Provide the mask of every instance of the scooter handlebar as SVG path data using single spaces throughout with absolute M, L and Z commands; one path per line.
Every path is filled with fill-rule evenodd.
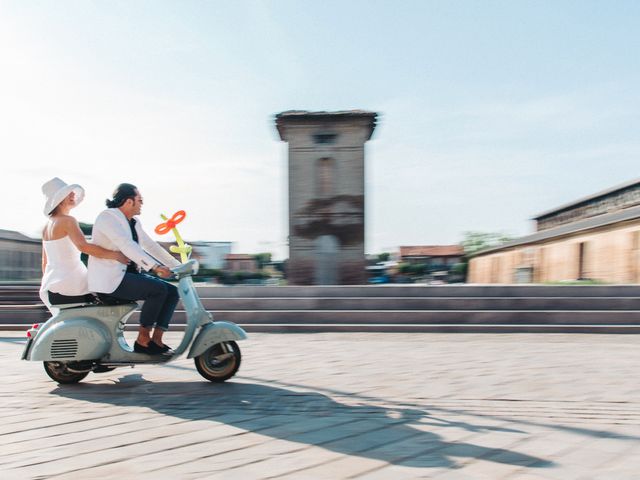
M 198 273 L 199 267 L 199 263 L 196 259 L 192 259 L 188 261 L 170 269 L 175 275 L 179 277 L 187 275 L 194 275 Z

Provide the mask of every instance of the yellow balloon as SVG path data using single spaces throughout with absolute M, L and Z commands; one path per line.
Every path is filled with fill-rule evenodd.
M 178 231 L 176 227 L 171 229 L 175 236 L 178 246 L 170 246 L 170 251 L 173 253 L 179 253 L 181 258 L 181 262 L 184 263 L 188 260 L 189 256 L 192 252 L 192 247 L 184 242 Z M 169 220 L 164 214 L 160 214 L 161 218 L 165 221 Z

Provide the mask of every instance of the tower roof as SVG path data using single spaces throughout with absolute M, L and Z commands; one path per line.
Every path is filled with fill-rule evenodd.
M 378 114 L 375 112 L 356 109 L 354 110 L 344 110 L 331 112 L 325 111 L 290 110 L 279 113 L 275 115 L 276 126 L 282 139 L 283 137 L 283 128 L 285 124 L 300 123 L 306 123 L 320 121 L 330 121 L 356 119 L 364 119 L 369 121 L 370 132 L 367 138 L 370 138 L 375 128 Z

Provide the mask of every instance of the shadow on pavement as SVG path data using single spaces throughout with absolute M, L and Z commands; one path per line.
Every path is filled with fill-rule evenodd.
M 488 428 L 462 422 L 452 422 L 444 418 L 435 416 L 433 412 L 438 412 L 444 415 L 449 414 L 463 414 L 482 419 L 486 419 L 494 421 L 507 421 L 512 424 L 527 427 L 531 426 L 542 427 L 584 436 L 622 440 L 635 442 L 640 441 L 640 436 L 620 433 L 590 428 L 529 420 L 521 418 L 510 418 L 509 414 L 495 415 L 489 412 L 481 413 L 460 408 L 455 409 L 430 406 L 428 417 L 436 422 L 445 423 L 472 431 L 480 431 L 487 430 L 515 432 L 522 433 L 522 430 L 492 427 Z M 333 395 L 343 396 L 348 395 L 364 401 L 372 402 L 381 401 L 378 398 L 360 394 L 354 394 L 334 389 L 321 388 L 320 391 Z M 270 383 L 287 388 L 308 388 L 303 385 L 274 381 L 267 379 L 243 376 L 245 380 Z M 419 404 L 403 403 L 400 407 L 419 408 Z M 506 404 L 511 403 L 515 404 L 527 401 L 517 400 L 501 400 Z
M 349 405 L 340 403 L 325 395 L 308 391 L 297 391 L 254 383 L 236 383 L 214 384 L 202 382 L 149 382 L 135 374 L 119 378 L 116 384 L 93 384 L 87 383 L 56 388 L 52 393 L 64 398 L 123 406 L 148 407 L 162 414 L 188 420 L 208 420 L 235 426 L 241 429 L 280 439 L 316 446 L 344 454 L 358 456 L 410 467 L 455 467 L 456 463 L 452 458 L 482 458 L 495 462 L 532 467 L 552 467 L 554 463 L 540 458 L 500 448 L 489 448 L 471 443 L 447 441 L 429 429 L 448 427 L 458 427 L 470 432 L 489 431 L 518 432 L 510 429 L 453 422 L 422 423 L 427 413 L 420 409 L 389 409 L 369 404 Z M 280 424 L 264 423 L 276 415 L 285 416 Z M 327 419 L 335 423 L 328 426 Z

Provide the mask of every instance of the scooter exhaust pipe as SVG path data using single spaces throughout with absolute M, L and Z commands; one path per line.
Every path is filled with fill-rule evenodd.
M 85 373 L 93 371 L 96 365 L 94 364 L 91 364 L 87 365 L 73 365 L 75 366 L 66 365 L 66 370 L 73 373 Z

